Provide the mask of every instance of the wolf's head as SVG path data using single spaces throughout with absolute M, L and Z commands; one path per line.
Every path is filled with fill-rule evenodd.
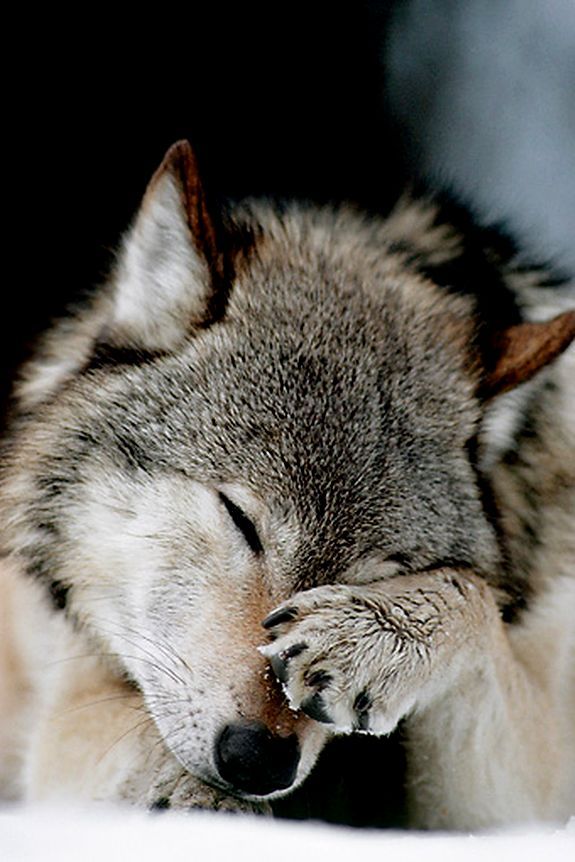
M 67 601 L 67 611 L 139 686 L 168 746 L 192 773 L 241 795 L 262 796 L 286 792 L 306 777 L 327 735 L 323 727 L 288 710 L 257 648 L 263 641 L 262 618 L 295 591 L 333 582 L 361 583 L 449 564 L 469 566 L 496 579 L 500 556 L 495 531 L 484 509 L 475 460 L 476 443 L 486 398 L 530 376 L 568 343 L 573 318 L 515 327 L 494 334 L 490 356 L 482 346 L 474 302 L 437 286 L 417 270 L 414 255 L 440 262 L 454 252 L 458 237 L 433 226 L 428 205 L 406 207 L 388 221 L 369 221 L 352 211 L 245 204 L 221 216 L 210 209 L 189 145 L 175 144 L 154 177 L 107 286 L 88 307 L 56 328 L 23 375 L 19 390 L 22 413 L 3 490 L 4 546 Z

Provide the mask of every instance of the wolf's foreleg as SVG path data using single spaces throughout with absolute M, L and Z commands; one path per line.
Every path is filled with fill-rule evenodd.
M 555 816 L 561 764 L 561 743 L 552 695 L 524 662 L 501 619 L 491 590 L 484 581 L 467 572 L 443 569 L 430 573 L 399 577 L 363 586 L 340 585 L 322 587 L 298 594 L 267 618 L 266 626 L 276 639 L 263 649 L 292 704 L 319 721 L 333 724 L 341 733 L 357 730 L 384 734 L 392 731 L 401 719 L 407 718 L 411 770 L 410 781 L 415 824 L 425 828 L 472 828 L 500 823 Z

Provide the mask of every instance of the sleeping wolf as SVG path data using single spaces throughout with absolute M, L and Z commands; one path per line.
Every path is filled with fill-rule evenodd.
M 256 202 L 216 209 L 204 191 L 193 150 L 184 142 L 173 146 L 153 178 L 107 285 L 53 328 L 19 378 L 1 485 L 3 636 L 2 770 L 5 792 L 31 799 L 70 796 L 182 807 L 255 809 L 299 786 L 333 733 L 389 733 L 404 719 L 411 821 L 421 828 L 471 828 L 532 819 L 563 819 L 575 810 L 575 357 L 573 288 L 526 264 L 498 233 L 477 228 L 456 208 L 404 198 L 386 219 L 368 218 L 352 210 Z

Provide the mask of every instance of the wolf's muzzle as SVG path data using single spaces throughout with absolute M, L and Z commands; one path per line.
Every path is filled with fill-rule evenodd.
M 236 790 L 253 795 L 261 796 L 289 788 L 295 779 L 300 756 L 299 742 L 295 734 L 283 737 L 272 734 L 264 724 L 256 721 L 240 723 L 228 724 L 220 731 L 215 744 L 215 761 L 220 776 Z

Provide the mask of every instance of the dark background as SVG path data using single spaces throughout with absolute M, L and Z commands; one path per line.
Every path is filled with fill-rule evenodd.
M 10 271 L 0 326 L 0 404 L 5 400 L 15 368 L 26 354 L 36 333 L 71 300 L 104 278 L 120 236 L 137 207 L 148 180 L 169 145 L 183 136 L 192 140 L 212 188 L 225 196 L 272 194 L 326 200 L 351 199 L 371 209 L 385 209 L 402 184 L 401 157 L 384 106 L 384 74 L 380 59 L 388 18 L 398 2 L 355 0 L 339 4 L 294 1 L 287 4 L 210 4 L 211 12 L 197 11 L 198 4 L 156 4 L 153 12 L 134 11 L 130 20 L 110 8 L 93 4 L 74 10 L 34 13 L 14 29 L 16 59 L 11 76 L 10 152 L 5 177 L 13 195 L 11 226 L 15 228 L 7 246 Z

